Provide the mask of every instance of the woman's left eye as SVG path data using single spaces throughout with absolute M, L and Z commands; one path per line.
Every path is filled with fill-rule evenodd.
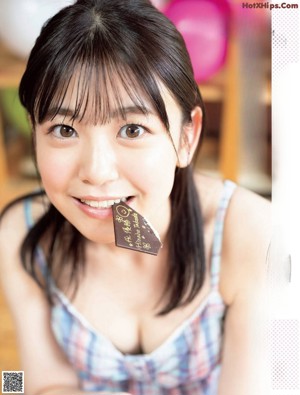
M 56 137 L 62 139 L 70 138 L 78 136 L 77 135 L 77 133 L 74 128 L 71 127 L 67 125 L 63 125 L 63 124 L 61 125 L 57 125 L 52 128 L 51 129 L 51 133 Z
M 141 137 L 146 131 L 146 129 L 140 125 L 134 124 L 128 124 L 130 125 L 126 125 L 121 128 L 118 134 L 121 138 L 128 139 L 135 139 Z

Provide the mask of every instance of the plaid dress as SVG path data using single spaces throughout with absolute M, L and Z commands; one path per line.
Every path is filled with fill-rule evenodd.
M 55 337 L 77 374 L 82 390 L 89 391 L 128 392 L 133 395 L 217 395 L 217 388 L 221 365 L 222 329 L 226 307 L 218 290 L 220 267 L 220 261 L 224 219 L 227 207 L 236 185 L 227 179 L 224 183 L 223 195 L 217 213 L 215 225 L 211 267 L 211 287 L 210 292 L 193 314 L 187 319 L 157 348 L 152 353 L 137 355 L 123 354 L 112 344 L 110 340 L 94 329 L 91 325 L 76 309 L 64 294 L 52 284 L 52 291 L 54 302 L 52 309 L 52 326 Z M 25 204 L 25 211 L 28 225 L 32 227 L 32 221 L 30 213 L 30 201 Z M 45 270 L 45 261 L 42 251 L 38 249 L 37 256 L 41 269 Z

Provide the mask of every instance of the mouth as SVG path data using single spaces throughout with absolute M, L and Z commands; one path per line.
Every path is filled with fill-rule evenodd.
M 78 200 L 83 204 L 93 208 L 100 209 L 105 209 L 110 208 L 115 204 L 117 204 L 123 202 L 127 202 L 133 197 L 131 196 L 127 197 L 125 197 L 114 199 L 98 201 L 100 200 L 85 199 L 80 199 L 82 198 L 76 199 Z

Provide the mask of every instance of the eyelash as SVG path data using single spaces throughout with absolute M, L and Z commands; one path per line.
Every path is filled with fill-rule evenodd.
M 49 134 L 53 135 L 54 137 L 62 140 L 74 138 L 78 137 L 78 132 L 72 127 L 68 125 L 62 124 L 56 124 L 49 128 L 48 133 Z M 148 128 L 142 124 L 140 123 L 130 123 L 123 125 L 119 130 L 117 134 L 118 137 L 124 129 L 125 130 L 128 128 L 135 128 L 139 129 L 142 128 L 144 132 L 140 135 L 134 138 L 134 137 L 131 138 L 127 136 L 127 138 L 125 137 L 120 137 L 122 138 L 130 140 L 138 139 L 146 133 L 150 133 Z M 72 135 L 68 136 L 59 136 L 55 135 L 55 129 L 56 129 L 59 128 L 59 133 L 63 128 L 67 131 L 72 132 Z

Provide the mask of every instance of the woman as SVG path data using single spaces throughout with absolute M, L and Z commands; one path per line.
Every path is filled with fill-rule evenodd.
M 204 108 L 182 37 L 171 23 L 146 0 L 81 0 L 64 9 L 46 23 L 31 53 L 20 87 L 20 98 L 30 117 L 37 165 L 44 189 L 12 203 L 2 214 L 0 252 L 2 283 L 16 324 L 25 379 L 25 391 L 31 395 L 92 393 L 97 394 L 125 393 L 134 395 L 185 394 L 259 394 L 261 383 L 257 378 L 259 357 L 255 345 L 263 294 L 264 267 L 269 241 L 269 205 L 265 200 L 226 181 L 215 180 L 193 173 L 192 161 L 198 148 L 204 123 Z M 149 255 L 133 248 L 119 248 L 115 209 L 118 204 L 137 215 L 143 225 L 139 227 L 141 239 L 150 244 L 146 230 L 155 235 L 163 247 Z M 132 222 L 121 228 L 133 238 Z

